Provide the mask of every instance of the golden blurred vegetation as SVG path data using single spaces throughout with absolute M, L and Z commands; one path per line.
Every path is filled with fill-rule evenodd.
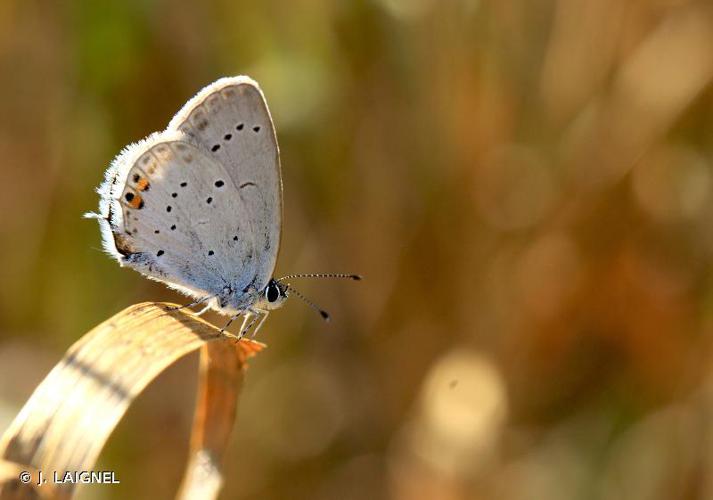
M 0 427 L 4 429 L 38 383 L 75 338 L 130 303 L 146 300 L 186 301 L 102 255 L 97 225 L 80 217 L 97 205 L 94 189 L 111 159 L 124 145 L 164 128 L 175 111 L 199 88 L 223 75 L 248 74 L 261 82 L 271 108 L 281 148 L 285 191 L 285 228 L 278 272 L 345 271 L 365 274 L 363 283 L 309 282 L 302 288 L 334 316 L 327 326 L 296 300 L 272 316 L 258 338 L 270 346 L 250 367 L 228 461 L 223 499 L 643 499 L 713 499 L 713 375 L 711 371 L 713 222 L 713 4 L 702 0 L 401 0 L 257 2 L 208 1 L 176 4 L 168 1 L 64 2 L 4 0 L 0 3 L 0 262 Z M 195 358 L 173 369 L 147 391 L 111 439 L 100 465 L 116 471 L 121 486 L 86 486 L 83 498 L 163 498 L 175 493 L 185 460 L 194 394 Z

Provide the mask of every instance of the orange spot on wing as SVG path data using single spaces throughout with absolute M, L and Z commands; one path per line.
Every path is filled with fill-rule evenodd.
M 150 185 L 147 179 L 145 178 L 141 178 L 136 184 L 136 189 L 139 191 L 144 191 L 148 189 L 149 189 Z
M 141 196 L 137 194 L 132 199 L 129 203 L 129 205 L 133 208 L 137 209 L 143 207 L 143 201 Z

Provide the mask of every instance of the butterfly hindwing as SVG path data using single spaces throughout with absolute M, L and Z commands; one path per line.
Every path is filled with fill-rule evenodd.
M 252 236 L 253 232 L 245 215 L 246 211 L 237 186 L 223 165 L 200 147 L 193 144 L 179 133 L 165 134 L 173 139 L 162 140 L 162 134 L 135 147 L 124 160 L 131 162 L 128 172 L 120 164 L 116 174 L 126 177 L 110 187 L 112 208 L 109 216 L 115 247 L 123 264 L 130 266 L 146 275 L 197 296 L 217 294 L 227 285 L 246 286 L 256 275 L 255 245 Z

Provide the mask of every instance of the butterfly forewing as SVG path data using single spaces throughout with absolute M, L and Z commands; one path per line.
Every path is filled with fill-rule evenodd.
M 259 289 L 263 288 L 272 276 L 279 248 L 282 219 L 282 190 L 278 147 L 272 122 L 266 102 L 256 83 L 245 77 L 223 78 L 207 87 L 186 104 L 170 123 L 169 130 L 179 130 L 189 136 L 222 165 L 236 188 L 246 210 L 245 214 L 235 214 L 246 219 L 244 225 L 249 226 L 255 246 L 256 272 L 254 285 Z

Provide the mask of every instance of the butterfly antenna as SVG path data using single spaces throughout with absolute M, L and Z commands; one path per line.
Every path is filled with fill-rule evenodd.
M 307 273 L 305 274 L 296 274 L 284 276 L 276 280 L 279 282 L 286 279 L 299 278 L 330 278 L 349 279 L 353 280 L 358 281 L 362 279 L 361 275 L 354 274 L 336 273 Z
M 288 284 L 285 285 L 287 293 L 293 293 L 297 296 L 304 302 L 313 309 L 318 312 L 325 321 L 330 321 L 330 316 L 329 314 L 303 295 L 293 287 Z

